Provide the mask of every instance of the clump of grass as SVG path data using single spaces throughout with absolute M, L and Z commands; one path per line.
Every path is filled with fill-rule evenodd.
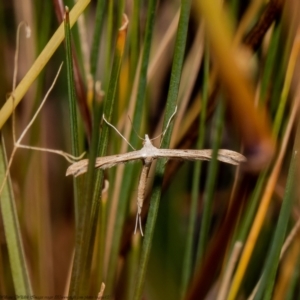
M 126 2 L 78 0 L 75 5 L 69 0 L 70 13 L 59 6 L 59 1 L 31 6 L 25 11 L 20 5 L 0 3 L 0 34 L 5 46 L 1 51 L 3 67 L 0 73 L 3 104 L 0 114 L 0 126 L 2 130 L 2 158 L 0 166 L 3 181 L 6 170 L 4 139 L 9 154 L 14 145 L 9 117 L 15 109 L 17 133 L 22 132 L 51 84 L 50 79 L 61 61 L 65 61 L 63 71 L 40 116 L 30 131 L 26 143 L 32 146 L 59 149 L 77 156 L 85 150 L 89 160 L 88 173 L 73 180 L 65 177 L 67 162 L 59 157 L 20 149 L 16 154 L 0 200 L 4 237 L 0 250 L 0 294 L 52 296 L 56 295 L 91 296 L 101 295 L 118 299 L 203 299 L 208 295 L 218 300 L 245 297 L 251 299 L 293 299 L 298 296 L 299 256 L 297 188 L 295 184 L 298 171 L 298 129 L 294 131 L 298 114 L 299 90 L 295 69 L 299 50 L 299 32 L 295 25 L 298 4 L 291 10 L 288 4 L 272 0 L 265 6 L 256 0 L 243 5 L 238 1 L 228 1 L 226 8 L 204 0 L 193 2 L 186 0 L 176 3 L 151 0 L 144 5 L 139 1 Z M 215 159 L 219 147 L 243 152 L 249 162 L 239 167 L 226 166 L 214 159 L 210 162 L 189 162 L 159 160 L 150 172 L 142 214 L 145 236 L 134 235 L 137 186 L 141 164 L 128 164 L 103 171 L 94 169 L 96 157 L 132 151 L 102 120 L 102 114 L 139 150 L 140 142 L 137 134 L 155 136 L 164 130 L 177 105 L 178 111 L 161 142 L 161 148 L 212 148 Z M 16 31 L 17 23 L 24 19 L 31 24 L 33 35 L 30 47 L 38 54 L 27 71 L 22 64 L 30 58 L 23 49 L 26 42 L 21 39 L 18 84 L 11 92 L 4 79 L 11 78 L 12 50 L 16 47 L 11 37 Z M 4 94 L 13 92 L 6 102 Z

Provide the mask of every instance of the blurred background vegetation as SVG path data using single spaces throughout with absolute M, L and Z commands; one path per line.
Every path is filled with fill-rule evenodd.
M 297 175 L 299 168 L 297 156 L 299 136 L 298 122 L 299 82 L 300 3 L 296 0 L 245 1 L 165 0 L 161 1 L 65 0 L 0 1 L 0 88 L 1 100 L 0 121 L 2 140 L 0 171 L 1 186 L 0 247 L 0 296 L 38 296 L 42 299 L 58 296 L 89 297 L 113 299 L 299 299 L 300 238 Z M 177 105 L 177 111 L 164 137 L 152 141 L 158 147 L 180 149 L 214 149 L 211 162 L 160 161 L 153 165 L 149 175 L 142 213 L 144 236 L 134 232 L 136 212 L 137 187 L 142 166 L 141 161 L 102 171 L 93 167 L 96 157 L 133 151 L 118 134 L 101 121 L 103 113 L 138 150 L 143 146 L 137 135 L 155 137 L 164 130 Z M 62 70 L 39 115 L 22 141 L 26 145 L 60 150 L 77 156 L 85 151 L 90 161 L 87 174 L 74 178 L 65 176 L 69 163 L 62 156 L 28 149 L 18 149 L 14 155 L 8 179 L 4 176 L 7 169 L 6 152 L 8 157 L 15 152 L 13 136 L 14 129 L 18 138 L 30 121 L 53 82 L 62 61 Z M 218 162 L 216 153 L 219 148 L 234 150 L 244 154 L 248 161 L 239 167 Z M 19 24 L 25 21 L 32 31 L 27 40 L 24 26 L 20 28 L 19 51 L 16 66 L 14 57 L 17 50 L 16 38 Z M 70 14 L 65 15 L 65 6 L 69 6 Z M 17 65 L 16 87 L 13 83 Z M 99 294 L 103 282 L 106 288 Z M 13 103 L 18 105 L 14 112 Z

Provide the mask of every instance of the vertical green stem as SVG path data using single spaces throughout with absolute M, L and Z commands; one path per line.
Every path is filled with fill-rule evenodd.
M 6 180 L 1 196 L 0 203 L 1 210 L 5 234 L 8 250 L 11 271 L 16 295 L 32 295 L 32 291 L 30 279 L 26 263 L 21 234 L 17 212 L 11 183 L 10 176 L 5 177 L 7 165 L 7 161 L 3 137 L 1 135 L 0 156 L 0 179 L 1 183 Z
M 189 280 L 193 271 L 192 265 L 193 259 L 193 239 L 195 231 L 199 193 L 199 189 L 201 173 L 202 162 L 198 160 L 195 164 L 193 175 L 192 193 L 192 197 L 190 211 L 190 218 L 187 236 L 187 240 L 184 259 L 183 266 L 183 273 L 181 294 L 181 298 L 183 298 L 186 292 L 188 286 Z M 206 49 L 204 59 L 204 78 L 202 96 L 201 108 L 201 112 L 199 126 L 199 134 L 197 144 L 197 149 L 203 149 L 204 144 L 206 113 L 208 98 L 209 72 L 209 52 L 207 47 Z
M 105 10 L 106 1 L 104 0 L 98 0 L 97 3 L 96 14 L 95 27 L 93 37 L 92 47 L 91 54 L 91 60 L 90 58 L 91 64 L 91 73 L 94 80 L 95 80 L 96 76 L 98 63 L 99 55 L 100 49 L 99 51 L 100 45 L 100 41 L 103 24 L 103 22 Z
M 281 208 L 280 213 L 272 243 L 268 253 L 266 262 L 263 271 L 262 279 L 259 286 L 257 293 L 254 299 L 256 300 L 261 299 L 267 300 L 272 298 L 273 291 L 278 267 L 280 260 L 280 253 L 285 237 L 293 203 L 295 196 L 296 168 L 298 160 L 298 155 L 296 150 L 291 160 L 288 176 L 286 188 L 284 197 Z
M 134 171 L 134 164 L 127 164 L 125 167 L 124 177 L 121 188 L 122 201 L 119 201 L 118 208 L 118 213 L 114 230 L 111 253 L 109 259 L 109 266 L 107 282 L 107 289 L 108 293 L 112 293 L 112 289 L 114 284 L 115 274 L 117 268 L 118 258 L 121 236 L 123 228 L 129 195 Z M 141 69 L 139 76 L 139 81 L 135 111 L 133 121 L 133 128 L 140 128 L 142 117 L 143 107 L 146 94 L 147 74 L 149 60 L 151 47 L 152 36 L 154 28 L 154 23 L 157 0 L 150 0 L 148 4 L 147 15 L 147 19 L 144 43 L 142 58 Z M 133 146 L 137 143 L 138 139 L 137 135 L 133 132 L 130 138 L 130 142 Z
M 189 17 L 191 4 L 191 0 L 182 0 L 181 5 L 181 11 L 175 45 L 175 49 L 173 61 L 169 88 L 166 106 L 166 109 L 163 127 L 166 128 L 170 118 L 175 109 L 177 100 L 184 56 L 185 51 Z M 134 298 L 136 300 L 141 299 L 146 275 L 147 266 L 149 259 L 153 236 L 157 217 L 161 193 L 161 188 L 166 160 L 161 158 L 157 163 L 152 196 L 150 202 L 150 207 L 148 215 L 144 240 L 142 248 L 139 270 L 137 276 L 137 283 Z M 162 139 L 162 148 L 168 148 L 171 137 L 171 125 Z
M 198 263 L 201 263 L 204 257 L 205 252 L 208 240 L 209 231 L 211 222 L 212 207 L 214 190 L 217 172 L 218 170 L 218 164 L 217 157 L 222 135 L 222 131 L 224 114 L 224 103 L 222 99 L 218 104 L 216 115 L 216 134 L 213 146 L 213 150 L 212 159 L 209 165 L 208 175 L 206 184 L 205 188 L 205 192 L 203 202 L 203 213 L 201 225 L 199 241 L 197 259 L 198 257 Z
M 73 65 L 71 44 L 71 36 L 69 18 L 69 12 L 67 8 L 66 10 L 64 22 L 65 28 L 65 35 L 66 57 L 67 73 L 68 93 L 68 97 L 70 116 L 71 143 L 72 154 L 76 157 L 80 155 L 79 145 L 78 130 L 77 118 L 76 101 L 77 103 L 75 88 L 74 89 L 75 83 L 74 84 Z M 73 178 L 74 196 L 75 220 L 76 227 L 78 223 L 78 217 L 80 206 L 79 200 L 80 196 L 80 191 L 79 180 L 75 177 Z

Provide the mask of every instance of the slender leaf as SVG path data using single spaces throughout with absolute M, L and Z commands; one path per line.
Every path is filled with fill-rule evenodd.
M 77 104 L 76 94 L 74 86 L 75 85 L 74 81 L 73 66 L 72 54 L 71 43 L 71 36 L 69 18 L 69 12 L 70 11 L 66 10 L 64 22 L 65 26 L 65 34 L 66 56 L 67 75 L 68 91 L 68 97 L 70 116 L 71 141 L 72 156 L 73 155 L 77 157 L 80 155 L 79 145 L 78 130 L 77 119 L 76 102 Z M 74 195 L 75 219 L 76 224 L 78 224 L 78 217 L 80 209 L 80 185 L 79 185 L 82 180 L 74 177 L 73 179 Z
M 200 264 L 201 264 L 205 254 L 206 247 L 207 247 L 209 231 L 211 222 L 212 212 L 213 197 L 216 178 L 217 173 L 218 169 L 218 165 L 217 156 L 221 141 L 224 113 L 224 104 L 222 100 L 218 104 L 216 115 L 216 133 L 213 145 L 213 152 L 212 159 L 209 165 L 208 175 L 205 187 L 205 192 L 203 202 L 203 212 L 201 226 L 199 241 L 198 250 L 198 259 Z
M 30 279 L 24 252 L 23 245 L 18 217 L 11 183 L 10 176 L 6 178 L 5 177 L 7 165 L 7 161 L 4 142 L 3 138 L 1 135 L 0 160 L 0 178 L 1 182 L 6 181 L 1 197 L 0 202 L 1 210 L 9 256 L 10 264 L 15 290 L 16 295 L 32 295 L 32 291 Z
M 280 260 L 280 252 L 283 244 L 287 229 L 288 224 L 290 217 L 294 198 L 296 169 L 297 163 L 297 150 L 291 160 L 285 193 L 282 205 L 274 236 L 267 258 L 263 271 L 262 279 L 258 290 L 254 300 L 263 299 L 271 299 L 273 292 L 274 285 L 278 267 Z
M 179 87 L 186 44 L 188 24 L 191 4 L 191 1 L 187 0 L 183 0 L 181 3 L 181 11 L 175 45 L 175 49 L 173 61 L 170 81 L 163 127 L 166 128 L 167 125 L 171 116 L 174 112 L 178 95 Z M 158 211 L 161 193 L 161 189 L 166 160 L 161 158 L 157 163 L 152 195 L 150 202 L 150 207 L 147 220 L 145 235 L 142 248 L 140 264 L 139 270 L 137 276 L 137 283 L 134 298 L 135 300 L 139 300 L 142 296 L 146 273 L 154 232 Z M 170 142 L 172 129 L 172 125 L 171 124 L 162 139 L 161 148 L 168 148 Z
M 92 46 L 91 55 L 91 73 L 95 81 L 97 71 L 99 56 L 100 41 L 102 30 L 104 19 L 104 17 L 106 2 L 105 0 L 101 0 L 97 1 L 96 13 L 95 26 L 94 30 Z
M 202 162 L 198 160 L 195 164 L 193 174 L 193 180 L 192 195 L 190 211 L 190 218 L 185 253 L 183 269 L 183 276 L 182 289 L 181 293 L 182 297 L 185 295 L 188 284 L 193 271 L 192 262 L 193 264 L 193 242 L 195 234 L 195 230 L 197 213 L 197 209 L 199 197 L 199 189 L 200 183 Z M 204 75 L 202 97 L 198 139 L 197 144 L 197 149 L 203 149 L 204 144 L 206 113 L 208 98 L 209 71 L 209 52 L 206 48 L 204 59 Z
M 99 201 L 101 193 L 103 178 L 103 170 L 98 170 L 96 175 L 94 169 L 96 156 L 104 156 L 107 150 L 108 138 L 108 127 L 105 123 L 103 127 L 99 138 L 98 130 L 101 118 L 101 110 L 99 104 L 99 100 L 94 102 L 94 120 L 91 147 L 91 151 L 89 160 L 87 177 L 86 181 L 85 196 L 83 207 L 82 215 L 80 216 L 78 229 L 76 237 L 76 249 L 70 288 L 70 295 L 77 295 L 87 290 L 87 283 L 91 262 L 91 254 L 93 251 L 94 242 L 97 223 L 97 218 L 99 211 Z M 119 31 L 114 59 L 106 98 L 104 104 L 103 113 L 108 120 L 111 119 L 116 93 L 117 86 L 124 50 L 126 38 L 127 24 L 125 25 Z
M 125 166 L 124 178 L 121 189 L 122 201 L 119 202 L 118 207 L 118 213 L 114 230 L 112 245 L 109 260 L 109 265 L 107 287 L 108 292 L 110 292 L 114 284 L 115 274 L 117 265 L 120 242 L 125 216 L 128 201 L 129 197 L 130 187 L 132 183 L 132 179 L 134 168 L 134 164 L 129 164 Z M 148 4 L 147 19 L 143 51 L 142 58 L 141 69 L 139 77 L 139 81 L 135 111 L 133 122 L 133 128 L 140 128 L 140 124 L 141 124 L 143 107 L 146 93 L 147 73 L 150 54 L 152 36 L 154 27 L 155 13 L 157 0 L 151 0 Z M 133 132 L 130 138 L 130 144 L 135 145 L 138 139 L 137 135 Z

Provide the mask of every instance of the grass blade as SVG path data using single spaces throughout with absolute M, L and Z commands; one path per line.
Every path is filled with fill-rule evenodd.
M 286 151 L 287 145 L 294 121 L 295 121 L 297 109 L 298 109 L 298 103 L 299 102 L 295 101 L 289 119 L 277 158 L 270 175 L 265 186 L 264 192 L 262 196 L 260 204 L 254 220 L 244 248 L 233 280 L 229 294 L 228 299 L 233 300 L 236 296 L 240 287 L 241 282 L 245 273 L 247 267 L 257 239 L 263 223 L 265 218 L 266 213 L 269 206 L 274 187 L 277 181 L 282 164 L 283 158 Z
M 295 151 L 291 161 L 288 176 L 286 188 L 284 197 L 280 212 L 280 213 L 273 240 L 272 244 L 268 253 L 261 281 L 256 295 L 254 299 L 256 300 L 263 299 L 271 299 L 276 276 L 280 260 L 280 252 L 283 244 L 287 229 L 288 224 L 290 217 L 292 206 L 294 198 L 296 172 L 295 171 L 297 164 L 297 151 Z
M 72 58 L 71 39 L 69 12 L 68 8 L 66 8 L 64 23 L 65 25 L 65 34 L 66 56 L 67 75 L 68 91 L 68 97 L 70 116 L 71 141 L 72 156 L 73 154 L 76 158 L 80 155 L 79 144 L 78 132 L 77 115 L 76 105 L 77 101 L 74 87 L 73 62 Z M 81 182 L 81 178 L 73 177 L 74 198 L 75 218 L 75 223 L 78 224 L 78 216 L 80 209 L 80 188 L 79 183 Z
M 10 177 L 5 178 L 6 172 L 7 161 L 3 137 L 1 135 L 0 160 L 1 158 L 0 169 L 0 181 L 6 180 L 1 197 L 1 201 L 0 202 L 5 234 L 6 238 L 9 255 L 10 263 L 15 290 L 15 295 L 32 295 L 32 290 L 24 252 L 20 229 L 17 212 L 13 195 L 12 187 Z
M 166 109 L 163 128 L 165 129 L 171 116 L 175 110 L 178 94 L 184 56 L 186 43 L 188 25 L 191 3 L 189 0 L 183 0 L 181 3 L 181 11 L 176 39 L 174 55 L 169 88 L 166 106 Z M 152 196 L 150 202 L 150 207 L 147 220 L 145 235 L 142 248 L 140 263 L 137 279 L 137 283 L 134 298 L 135 300 L 139 300 L 142 296 L 146 273 L 152 242 L 158 211 L 161 193 L 161 189 L 166 160 L 164 159 L 158 160 L 156 169 Z M 171 137 L 171 127 L 166 132 L 162 139 L 161 148 L 168 148 Z
M 80 217 L 78 230 L 76 238 L 76 249 L 70 289 L 70 295 L 78 295 L 87 289 L 88 271 L 90 269 L 91 257 L 87 254 L 92 253 L 95 236 L 92 234 L 96 232 L 97 223 L 97 218 L 99 210 L 99 204 L 100 192 L 102 188 L 103 176 L 103 170 L 98 170 L 95 178 L 95 170 L 94 166 L 97 155 L 104 156 L 107 150 L 108 138 L 108 126 L 104 124 L 99 140 L 98 135 L 98 130 L 101 118 L 101 111 L 99 105 L 99 101 L 96 100 L 94 104 L 95 111 L 94 126 L 92 137 L 91 149 L 86 182 L 86 190 L 82 214 Z M 103 111 L 107 120 L 111 119 L 121 65 L 124 51 L 128 21 L 127 17 L 119 31 L 114 60 L 105 103 Z M 98 145 L 100 146 L 98 151 Z
M 122 232 L 126 211 L 132 179 L 134 172 L 134 164 L 129 164 L 125 166 L 125 171 L 126 175 L 122 183 L 121 192 L 123 199 L 119 202 L 117 210 L 118 212 L 115 224 L 111 230 L 113 229 L 112 240 L 112 248 L 109 247 L 109 251 L 110 255 L 109 260 L 109 265 L 107 287 L 108 292 L 110 292 L 114 284 L 115 274 Z M 152 36 L 154 28 L 155 13 L 157 0 L 150 0 L 148 6 L 147 21 L 141 66 L 141 70 L 139 76 L 139 82 L 137 94 L 137 98 L 132 126 L 135 128 L 140 128 L 142 117 L 143 107 L 146 94 L 147 74 L 151 46 Z M 133 131 L 130 137 L 130 142 L 133 146 L 137 143 L 138 139 L 137 135 Z
M 202 162 L 200 161 L 195 162 L 193 176 L 192 199 L 191 198 L 190 216 L 189 227 L 187 235 L 187 243 L 185 251 L 183 270 L 182 275 L 183 273 L 182 291 L 181 293 L 182 297 L 185 295 L 189 280 L 192 274 L 193 270 L 192 266 L 193 256 L 193 239 L 195 231 L 198 201 L 199 191 L 199 185 L 201 174 L 201 170 Z M 204 59 L 204 77 L 201 107 L 202 107 L 201 111 L 199 127 L 199 132 L 197 144 L 197 149 L 202 149 L 204 145 L 205 127 L 206 116 L 206 112 L 208 97 L 208 90 L 209 68 L 209 52 L 206 48 Z
M 93 79 L 95 80 L 97 71 L 98 61 L 99 55 L 100 41 L 103 24 L 106 1 L 102 0 L 98 0 L 97 3 L 96 13 L 95 26 L 93 37 L 93 38 L 90 63 L 91 63 L 91 74 Z
M 204 204 L 201 226 L 199 241 L 198 250 L 198 256 L 197 254 L 198 263 L 202 263 L 205 253 L 205 249 L 207 248 L 209 228 L 210 227 L 213 199 L 214 188 L 218 169 L 218 165 L 217 156 L 221 141 L 224 115 L 224 103 L 221 98 L 216 111 L 216 134 L 215 139 L 213 145 L 213 153 L 211 161 L 209 165 L 208 175 L 205 188 L 205 192 L 203 200 Z

